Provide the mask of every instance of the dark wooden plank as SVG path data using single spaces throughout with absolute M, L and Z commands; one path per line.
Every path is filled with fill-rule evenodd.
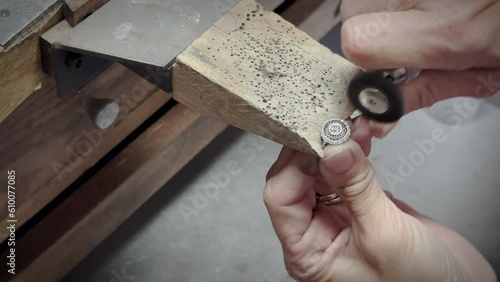
M 226 124 L 205 117 L 191 111 L 179 104 L 169 111 L 109 163 L 37 225 L 17 243 L 16 256 L 18 258 L 15 276 L 9 276 L 5 271 L 0 274 L 0 281 L 6 281 L 9 277 L 14 281 L 57 281 L 61 278 L 87 255 L 119 225 L 159 189 L 225 128 Z
M 36 90 L 45 79 L 47 75 L 42 71 L 41 57 L 41 53 L 39 45 L 39 36 L 63 19 L 62 7 L 52 14 L 47 15 L 48 19 L 44 18 L 40 28 L 35 31 L 29 30 L 30 35 L 17 45 L 11 48 L 7 51 L 0 51 L 0 123 L 11 113 L 28 97 Z
M 15 169 L 17 177 L 17 212 L 18 227 L 22 225 L 105 155 L 171 98 L 171 97 L 120 65 L 114 65 L 86 86 L 81 93 L 63 101 L 56 97 L 54 83 L 48 76 L 44 77 L 41 88 L 33 94 L 0 125 L 0 180 L 6 178 L 6 171 Z M 111 128 L 103 130 L 97 128 L 86 111 L 81 106 L 86 95 L 116 100 L 120 106 L 120 112 L 117 120 Z M 5 222 L 7 218 L 7 201 L 0 201 L 0 221 Z M 4 227 L 0 232 L 0 242 L 9 235 Z M 0 199 L 6 199 L 7 189 L 0 189 Z

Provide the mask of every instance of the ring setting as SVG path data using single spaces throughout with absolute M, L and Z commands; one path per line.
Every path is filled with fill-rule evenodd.
M 326 144 L 335 145 L 340 145 L 346 142 L 350 138 L 351 134 L 350 122 L 339 119 L 331 119 L 324 123 L 321 129 L 321 137 L 325 146 Z

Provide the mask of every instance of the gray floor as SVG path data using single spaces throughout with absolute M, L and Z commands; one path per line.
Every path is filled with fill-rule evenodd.
M 103 243 L 83 262 L 68 275 L 64 281 L 101 281 L 109 282 L 142 281 L 146 282 L 171 281 L 209 282 L 216 281 L 290 281 L 284 268 L 280 246 L 274 234 L 262 200 L 262 191 L 266 172 L 278 155 L 281 146 L 256 136 L 231 128 L 225 132 Z M 420 211 L 455 229 L 472 242 L 500 272 L 500 150 L 500 109 L 487 102 L 461 98 L 438 104 L 431 108 L 414 113 L 404 118 L 390 136 L 383 140 L 375 140 L 371 157 L 381 184 L 388 190 Z M 441 132 L 444 142 L 431 141 L 434 131 Z M 325 42 L 338 42 L 335 30 Z M 421 149 L 424 142 L 428 148 Z

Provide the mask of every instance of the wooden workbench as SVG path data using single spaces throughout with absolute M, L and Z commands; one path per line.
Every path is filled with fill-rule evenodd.
M 40 59 L 39 35 L 63 19 L 64 5 L 59 5 L 46 15 L 40 28 L 8 50 L 0 51 L 0 156 L 1 182 L 7 183 L 7 171 L 16 171 L 16 275 L 12 276 L 4 271 L 0 274 L 0 281 L 57 281 L 76 265 L 195 156 L 226 128 L 227 124 L 197 113 L 174 101 L 171 96 L 156 88 L 121 65 L 114 64 L 91 82 L 79 94 L 63 101 L 56 97 L 53 79 L 42 71 Z M 339 21 L 334 15 L 339 0 L 298 0 L 280 13 L 283 17 L 312 35 L 316 41 Z M 100 130 L 81 104 L 90 96 L 115 100 L 121 106 L 118 118 L 111 128 Z M 3 188 L 0 192 L 0 216 L 3 226 L 7 226 L 7 191 Z M 6 241 L 9 235 L 8 230 L 1 228 L 2 256 L 8 256 Z M 271 9 L 277 8 L 282 1 L 263 1 L 262 5 Z M 84 18 L 80 14 L 76 14 L 74 21 Z M 95 4 L 106 1 L 89 1 Z M 138 86 L 142 91 L 134 91 Z

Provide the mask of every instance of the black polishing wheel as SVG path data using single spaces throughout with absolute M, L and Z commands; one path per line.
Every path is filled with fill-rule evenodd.
M 354 76 L 349 85 L 347 91 L 348 97 L 352 105 L 363 113 L 363 115 L 373 120 L 386 123 L 398 121 L 403 116 L 405 111 L 404 102 L 404 98 L 400 90 L 388 79 L 384 78 L 381 74 L 373 72 L 363 72 Z

